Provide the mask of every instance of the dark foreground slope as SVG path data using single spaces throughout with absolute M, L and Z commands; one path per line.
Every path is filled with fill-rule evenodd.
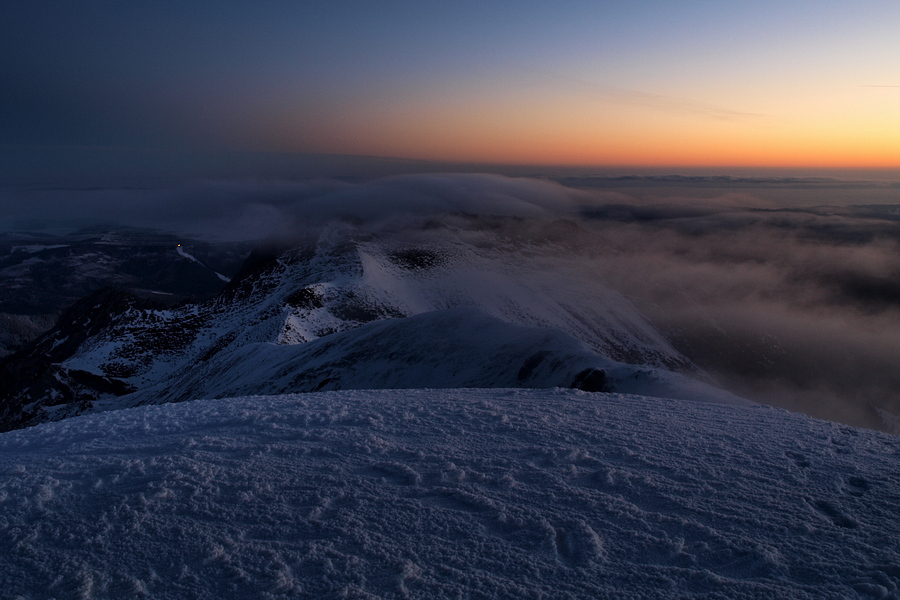
M 41 598 L 733 598 L 897 598 L 900 588 L 900 520 L 896 515 L 900 486 L 900 438 L 775 410 L 558 390 L 394 390 L 343 392 L 189 402 L 85 416 L 0 435 L 0 586 L 8 597 Z

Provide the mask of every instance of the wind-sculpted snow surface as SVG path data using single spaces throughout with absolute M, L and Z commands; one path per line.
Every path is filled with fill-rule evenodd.
M 5 597 L 40 598 L 812 598 L 897 598 L 900 593 L 900 438 L 816 420 L 778 410 L 557 390 L 391 390 L 337 392 L 158 405 L 75 418 L 0 435 L 0 583 Z

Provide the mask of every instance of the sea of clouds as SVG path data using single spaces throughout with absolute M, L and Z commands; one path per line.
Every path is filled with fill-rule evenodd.
M 575 221 L 584 233 L 578 241 L 596 246 L 585 253 L 585 276 L 599 277 L 624 294 L 696 364 L 732 391 L 760 401 L 856 425 L 890 429 L 891 415 L 900 415 L 900 269 L 900 187 L 893 183 L 814 179 L 761 179 L 715 177 L 535 179 L 482 174 L 435 174 L 386 177 L 358 183 L 325 179 L 301 181 L 209 181 L 155 189 L 24 189 L 0 191 L 0 229 L 6 232 L 28 230 L 62 233 L 97 227 L 138 227 L 160 229 L 211 241 L 285 240 L 337 218 L 377 231 L 407 234 L 433 215 L 497 215 L 522 228 L 537 219 Z

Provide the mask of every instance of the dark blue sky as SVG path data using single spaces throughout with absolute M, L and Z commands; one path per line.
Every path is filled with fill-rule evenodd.
M 900 4 L 885 1 L 711 2 L 674 3 L 651 0 L 632 2 L 425 2 L 153 1 L 128 3 L 97 0 L 70 2 L 36 0 L 5 5 L 0 26 L 0 142 L 6 182 L 25 172 L 33 178 L 105 164 L 191 169 L 220 152 L 340 154 L 397 157 L 416 160 L 561 165 L 898 167 L 900 161 L 900 65 Z

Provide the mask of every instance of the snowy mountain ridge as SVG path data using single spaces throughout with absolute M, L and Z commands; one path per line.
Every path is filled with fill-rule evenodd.
M 740 404 L 751 403 L 712 386 L 666 370 L 636 367 L 606 359 L 582 342 L 556 330 L 509 324 L 473 307 L 459 307 L 397 319 L 380 320 L 301 344 L 250 343 L 228 352 L 219 352 L 210 358 L 151 387 L 114 400 L 117 407 L 159 402 L 234 396 L 244 394 L 275 394 L 329 390 L 481 387 L 574 388 L 596 392 L 611 390 L 665 397 Z
M 483 330 L 454 326 L 456 360 L 481 365 L 480 375 L 439 376 L 431 387 L 518 385 L 535 387 L 578 386 L 576 379 L 586 369 L 602 371 L 635 364 L 632 375 L 657 382 L 663 396 L 685 396 L 674 389 L 688 380 L 668 375 L 672 371 L 703 376 L 619 294 L 607 287 L 590 267 L 592 257 L 603 245 L 574 223 L 556 220 L 445 215 L 423 218 L 412 227 L 405 223 L 400 231 L 369 229 L 346 222 L 333 222 L 285 248 L 257 251 L 220 295 L 207 302 L 175 308 L 153 308 L 114 294 L 85 300 L 80 309 L 24 352 L 5 364 L 3 409 L 4 425 L 20 426 L 86 412 L 160 401 L 247 393 L 308 391 L 340 387 L 417 387 L 426 381 L 404 381 L 414 370 L 377 384 L 377 362 L 387 346 L 374 344 L 365 358 L 352 340 L 302 349 L 306 345 L 380 321 L 394 320 L 386 329 L 398 349 L 408 342 L 421 348 L 419 358 L 428 361 L 428 332 L 407 317 L 462 307 L 478 308 L 471 316 L 501 338 L 522 335 L 516 328 L 539 328 L 568 338 L 550 352 L 540 346 L 548 336 L 533 335 L 510 356 L 508 365 L 485 359 Z M 296 387 L 274 387 L 258 367 L 260 352 L 281 357 L 272 360 L 291 372 Z M 564 365 L 519 379 L 496 375 L 497 368 L 519 373 L 537 355 Z M 305 354 L 328 347 L 330 359 L 316 363 L 324 374 L 314 375 Z M 368 365 L 368 377 L 347 372 L 347 356 L 352 352 L 355 364 Z M 243 382 L 232 388 L 222 388 L 224 370 Z M 258 349 L 257 344 L 298 347 L 293 350 Z M 43 372 L 43 376 L 20 382 L 26 370 Z M 371 329 L 356 333 L 372 341 Z M 563 363 L 576 356 L 577 369 Z M 434 323 L 448 323 L 444 317 L 433 316 Z M 464 321 L 456 312 L 446 319 Z M 404 327 L 415 340 L 404 340 Z M 725 402 L 735 398 L 723 392 Z

